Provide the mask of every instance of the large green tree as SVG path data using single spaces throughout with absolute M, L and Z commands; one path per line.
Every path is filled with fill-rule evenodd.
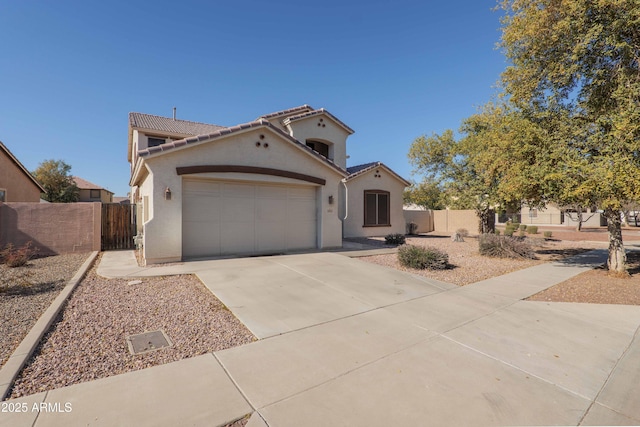
M 444 189 L 454 207 L 475 209 L 479 219 L 479 232 L 484 233 L 494 232 L 494 220 L 492 208 L 499 204 L 496 192 L 497 188 L 496 183 L 486 180 L 484 170 L 477 168 L 476 157 L 481 152 L 476 144 L 478 140 L 467 136 L 456 140 L 452 131 L 448 130 L 439 135 L 421 136 L 413 141 L 408 156 L 416 172 L 423 173 L 426 179 Z
M 499 6 L 504 10 L 501 45 L 511 64 L 502 75 L 504 92 L 516 115 L 542 137 L 541 143 L 552 141 L 546 153 L 533 153 L 528 171 L 539 170 L 549 174 L 541 180 L 539 192 L 532 199 L 592 200 L 602 209 L 608 222 L 609 240 L 608 268 L 621 273 L 625 270 L 626 257 L 622 239 L 620 214 L 625 203 L 639 198 L 640 194 L 637 178 L 640 174 L 640 5 L 637 0 L 499 0 Z M 516 153 L 530 142 L 526 138 L 513 140 L 511 146 Z M 562 179 L 568 179 L 573 185 L 558 185 Z M 523 155 L 517 157 L 522 164 Z
M 403 192 L 403 200 L 405 204 L 414 204 L 423 208 L 437 210 L 446 208 L 446 195 L 436 182 L 428 181 L 426 180 L 419 183 L 414 183 Z
M 40 183 L 46 191 L 43 197 L 48 201 L 52 202 L 63 203 L 77 202 L 79 197 L 79 191 L 70 173 L 72 167 L 61 160 L 44 160 L 33 173 L 35 177 Z

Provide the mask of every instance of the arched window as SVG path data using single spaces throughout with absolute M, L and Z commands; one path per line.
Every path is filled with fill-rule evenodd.
M 364 226 L 390 226 L 390 194 L 388 191 L 380 190 L 364 190 Z
M 307 140 L 306 145 L 315 151 L 327 158 L 332 159 L 333 157 L 330 152 L 330 148 L 329 145 L 323 142 L 315 140 Z

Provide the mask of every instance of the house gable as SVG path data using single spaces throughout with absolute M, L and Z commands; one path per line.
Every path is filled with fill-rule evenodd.
M 5 201 L 22 202 L 39 202 L 41 193 L 45 193 L 46 191 L 9 150 L 1 141 L 0 143 L 0 190 Z

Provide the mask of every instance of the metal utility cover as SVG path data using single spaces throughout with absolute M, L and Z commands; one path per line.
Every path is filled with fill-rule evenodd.
M 140 334 L 128 336 L 126 339 L 129 350 L 132 354 L 140 354 L 156 350 L 165 347 L 170 347 L 173 345 L 171 341 L 164 332 L 162 329 L 157 331 L 147 332 Z

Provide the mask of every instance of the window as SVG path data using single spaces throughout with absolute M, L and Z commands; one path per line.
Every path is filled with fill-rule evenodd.
M 100 199 L 100 190 L 92 189 L 90 191 L 90 198 L 93 199 Z
M 307 140 L 306 145 L 311 148 L 315 151 L 327 158 L 330 158 L 329 153 L 329 145 L 319 141 Z
M 165 143 L 167 141 L 163 138 L 151 137 L 148 137 L 148 147 L 154 147 Z
M 6 202 L 6 190 L 4 189 L 0 189 L 0 202 Z
M 364 226 L 390 226 L 390 192 L 379 190 L 364 190 Z
M 538 210 L 536 209 L 530 209 L 529 214 L 530 218 L 537 218 L 538 214 Z

